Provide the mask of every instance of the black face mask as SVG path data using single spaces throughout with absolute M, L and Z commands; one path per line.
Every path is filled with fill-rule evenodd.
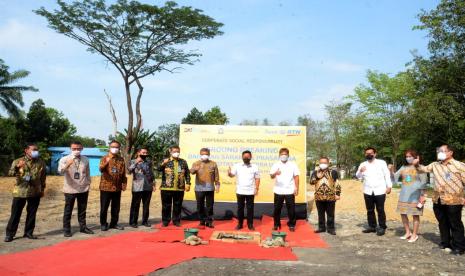
M 251 159 L 245 158 L 243 158 L 243 162 L 246 164 L 250 164 Z
M 365 156 L 366 160 L 373 160 L 374 159 L 374 155 L 368 154 L 370 155 L 367 155 Z
M 139 155 L 140 158 L 145 161 L 148 157 L 148 155 Z

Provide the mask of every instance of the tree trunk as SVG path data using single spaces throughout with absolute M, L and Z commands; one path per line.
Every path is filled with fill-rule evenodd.
M 112 103 L 111 97 L 109 95 L 104 88 L 104 92 L 106 96 L 109 103 L 110 111 L 110 112 L 112 116 L 113 124 L 113 136 L 116 137 L 117 135 L 117 119 L 114 107 Z
M 144 89 L 139 80 L 136 76 L 136 83 L 139 89 L 138 95 L 136 101 L 136 126 L 135 131 L 138 133 L 140 130 L 142 126 L 142 118 L 140 108 L 140 103 L 143 91 L 143 89 Z
M 126 142 L 125 148 L 123 151 L 126 162 L 129 162 L 131 156 L 130 155 L 131 150 L 132 150 L 134 138 L 133 135 L 133 111 L 131 94 L 130 89 L 130 85 L 128 81 L 129 76 L 124 78 L 125 85 L 125 89 L 127 101 L 128 115 L 128 123 L 127 134 L 125 138 Z

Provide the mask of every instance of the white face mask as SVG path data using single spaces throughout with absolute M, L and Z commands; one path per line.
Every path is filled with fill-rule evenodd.
M 408 164 L 412 164 L 414 160 L 414 158 L 412 157 L 406 157 L 406 161 Z
M 119 148 L 110 148 L 110 152 L 113 154 L 118 154 L 119 152 Z
M 328 164 L 319 164 L 320 169 L 324 170 L 328 168 Z
M 442 152 L 439 152 L 437 155 L 437 159 L 441 161 L 443 161 L 447 158 L 446 153 Z
M 178 152 L 174 152 L 170 155 L 174 158 L 178 158 L 180 155 L 180 153 Z
M 284 162 L 288 161 L 289 157 L 288 155 L 281 155 L 280 158 L 281 161 Z
M 81 152 L 80 150 L 74 150 L 73 152 L 72 150 L 72 155 L 76 157 L 80 156 Z
M 39 155 L 39 151 L 32 151 L 31 154 L 31 158 L 35 159 L 39 157 L 40 153 Z
M 203 161 L 205 161 L 209 160 L 209 155 L 201 155 L 200 159 Z

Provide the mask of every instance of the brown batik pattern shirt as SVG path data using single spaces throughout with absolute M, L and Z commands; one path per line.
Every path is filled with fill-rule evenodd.
M 315 186 L 315 201 L 336 201 L 336 195 L 340 197 L 341 191 L 341 187 L 338 181 L 338 175 L 337 171 L 333 170 L 326 170 L 321 172 L 313 171 L 310 180 L 310 184 Z
M 421 172 L 433 173 L 435 182 L 432 201 L 437 204 L 439 199 L 443 205 L 462 205 L 464 198 L 465 172 L 465 164 L 454 159 L 452 159 L 446 162 L 434 162 L 426 166 L 421 165 L 416 168 Z
M 120 156 L 116 155 L 108 155 L 103 157 L 100 162 L 99 168 L 101 173 L 100 184 L 99 188 L 102 191 L 114 192 L 121 191 L 124 185 L 125 187 L 127 183 L 125 163 L 124 159 Z M 110 160 L 107 164 L 105 160 L 108 157 L 110 157 Z

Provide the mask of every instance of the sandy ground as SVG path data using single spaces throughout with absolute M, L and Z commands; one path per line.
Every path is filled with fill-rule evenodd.
M 379 237 L 373 234 L 362 234 L 361 231 L 366 223 L 366 214 L 360 181 L 342 181 L 342 199 L 337 203 L 336 218 L 337 236 L 322 234 L 323 239 L 330 244 L 330 249 L 293 249 L 299 258 L 299 262 L 282 262 L 210 259 L 198 259 L 173 266 L 153 273 L 155 275 L 176 275 L 189 273 L 195 275 L 208 273 L 214 275 L 280 275 L 292 273 L 298 273 L 306 275 L 334 275 L 343 273 L 347 275 L 387 275 L 398 274 L 402 275 L 413 274 L 436 275 L 465 275 L 465 256 L 455 257 L 437 249 L 438 235 L 436 221 L 432 212 L 432 204 L 429 198 L 422 220 L 420 239 L 413 245 L 399 239 L 403 231 L 399 215 L 395 212 L 399 190 L 394 189 L 387 199 L 385 208 L 387 213 L 389 227 L 385 236 Z M 98 215 L 99 209 L 98 177 L 93 179 L 90 193 L 87 216 L 87 222 L 91 229 L 95 230 L 96 234 L 91 236 L 78 233 L 77 218 L 73 215 L 72 224 L 74 234 L 72 238 L 64 238 L 62 232 L 62 218 L 64 202 L 61 190 L 63 177 L 51 176 L 47 180 L 47 190 L 39 208 L 35 234 L 41 238 L 35 241 L 19 238 L 11 243 L 0 243 L 0 254 L 20 251 L 53 244 L 70 239 L 84 239 L 97 236 L 106 236 L 121 233 L 117 229 L 102 233 L 99 229 Z M 0 229 L 3 237 L 5 227 L 10 214 L 11 190 L 14 182 L 14 178 L 0 178 Z M 131 193 L 127 191 L 123 192 L 120 217 L 121 224 L 127 226 Z M 159 193 L 155 192 L 152 198 L 150 223 L 157 223 L 160 219 L 160 200 Z M 308 220 L 314 227 L 317 222 L 313 203 Z M 137 229 L 126 227 L 125 231 L 154 231 L 141 226 Z M 17 235 L 22 234 L 24 223 L 24 214 Z M 310 199 L 312 193 L 309 186 Z

